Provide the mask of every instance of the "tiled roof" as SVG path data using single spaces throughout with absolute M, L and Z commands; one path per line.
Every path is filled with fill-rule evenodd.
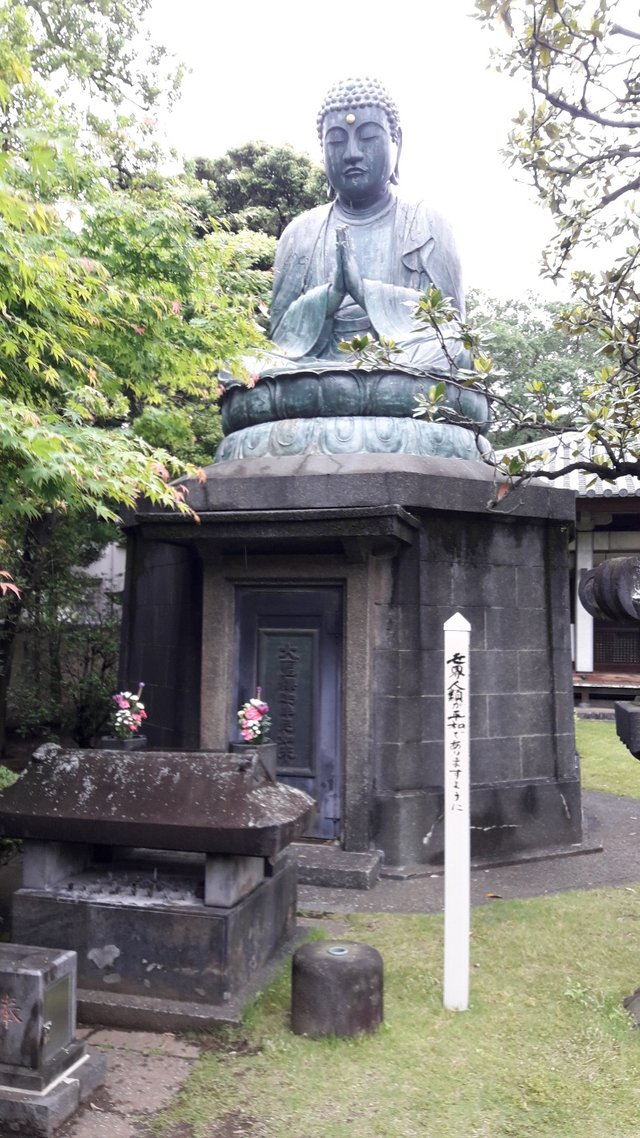
M 640 497 L 640 479 L 629 475 L 623 476 L 611 481 L 606 481 L 592 474 L 579 470 L 575 470 L 554 479 L 535 479 L 550 483 L 561 488 L 573 490 L 579 498 Z M 559 470 L 575 461 L 576 439 L 580 437 L 567 433 L 561 436 L 553 436 L 539 439 L 534 442 L 504 449 L 495 453 L 499 457 L 522 450 L 531 454 L 541 454 L 546 456 L 539 466 L 543 469 L 553 471 Z

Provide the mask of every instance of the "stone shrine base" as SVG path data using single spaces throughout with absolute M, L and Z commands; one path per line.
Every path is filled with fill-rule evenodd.
M 46 949 L 73 949 L 77 956 L 78 999 L 84 1021 L 169 1030 L 206 1027 L 227 1018 L 225 1006 L 247 999 L 256 977 L 290 941 L 295 930 L 296 866 L 287 846 L 302 833 L 314 806 L 306 794 L 274 782 L 256 754 L 139 752 L 132 755 L 109 750 L 65 751 L 54 743 L 40 749 L 20 779 L 0 795 L 0 832 L 23 838 L 23 882 L 12 898 L 12 937 Z
M 82 1021 L 145 1030 L 175 1031 L 205 1029 L 221 1022 L 239 1022 L 243 1005 L 293 946 L 295 933 L 296 875 L 294 858 L 285 850 L 276 860 L 269 877 L 229 909 L 205 905 L 202 858 L 189 874 L 188 857 L 183 855 L 179 877 L 163 872 L 161 856 L 150 851 L 145 876 L 151 877 L 153 864 L 161 867 L 154 880 L 157 896 L 153 899 L 138 883 L 144 875 L 121 867 L 107 873 L 84 872 L 63 881 L 55 889 L 21 888 L 13 895 L 12 918 L 13 938 L 57 948 L 72 944 L 78 955 L 78 1014 Z
M 387 867 L 426 865 L 439 871 L 443 859 L 444 675 L 443 624 L 457 611 L 471 622 L 470 707 L 472 857 L 501 863 L 580 848 L 583 842 L 579 767 L 575 749 L 570 647 L 568 546 L 575 514 L 573 494 L 542 483 L 511 489 L 483 462 L 399 454 L 309 454 L 305 456 L 232 460 L 207 468 L 205 482 L 189 482 L 189 502 L 200 522 L 151 507 L 139 510 L 131 527 L 124 666 L 128 674 L 143 674 L 159 710 L 152 745 L 225 747 L 242 683 L 252 684 L 251 666 L 241 659 L 236 638 L 246 596 L 318 594 L 330 587 L 339 594 L 342 614 L 339 666 L 339 747 L 329 751 L 342 792 L 330 811 L 343 852 L 364 854 L 380 849 Z M 178 707 L 173 698 L 175 669 L 188 674 Z M 277 706 L 281 692 L 265 678 L 268 701 Z M 247 644 L 257 636 L 247 616 Z M 278 778 L 287 780 L 287 767 L 279 767 Z

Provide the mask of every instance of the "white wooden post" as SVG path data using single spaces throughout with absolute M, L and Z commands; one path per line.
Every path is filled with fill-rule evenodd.
M 575 634 L 574 667 L 576 672 L 587 673 L 594 672 L 594 619 L 582 605 L 579 599 L 579 588 L 583 571 L 590 570 L 593 566 L 593 531 L 580 530 L 576 534 L 575 600 Z
M 444 928 L 444 1008 L 461 1011 L 468 1009 L 469 999 L 470 872 L 469 746 L 469 658 L 470 624 L 459 612 L 444 623 L 444 691 L 445 797 Z

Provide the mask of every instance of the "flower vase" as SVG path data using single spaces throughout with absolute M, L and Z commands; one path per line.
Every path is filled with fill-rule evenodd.
M 273 780 L 277 782 L 277 746 L 276 742 L 256 742 L 232 741 L 230 744 L 231 753 L 256 752 Z
M 101 737 L 100 742 L 100 748 L 106 750 L 131 751 L 147 750 L 147 737 L 143 735 L 139 735 L 124 739 L 113 737 Z

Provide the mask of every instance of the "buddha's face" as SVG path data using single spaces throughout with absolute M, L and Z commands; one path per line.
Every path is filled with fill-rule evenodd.
M 341 199 L 355 208 L 363 208 L 374 203 L 383 196 L 396 162 L 396 148 L 391 139 L 388 120 L 384 109 L 376 107 L 369 107 L 352 110 L 329 111 L 323 120 L 323 148 L 326 174 L 331 185 Z

